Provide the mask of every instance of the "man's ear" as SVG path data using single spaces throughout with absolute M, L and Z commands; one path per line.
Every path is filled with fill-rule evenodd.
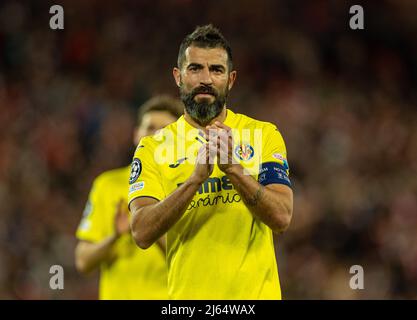
M 233 70 L 235 71 L 231 71 L 229 75 L 229 82 L 228 89 L 230 90 L 233 86 L 236 79 L 237 73 L 237 71 Z
M 181 81 L 181 73 L 179 68 L 175 67 L 173 69 L 173 73 L 174 79 L 176 83 L 177 86 L 180 87 Z

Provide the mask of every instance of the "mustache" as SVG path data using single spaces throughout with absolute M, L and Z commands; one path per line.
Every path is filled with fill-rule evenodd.
M 209 94 L 214 96 L 215 97 L 219 96 L 218 95 L 217 91 L 212 87 L 210 86 L 201 86 L 192 90 L 191 95 L 193 99 L 197 94 Z

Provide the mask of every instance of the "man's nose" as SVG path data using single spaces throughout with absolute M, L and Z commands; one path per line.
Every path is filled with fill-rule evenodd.
M 213 82 L 211 76 L 211 74 L 208 68 L 203 68 L 201 73 L 200 74 L 200 83 L 206 85 L 211 85 Z

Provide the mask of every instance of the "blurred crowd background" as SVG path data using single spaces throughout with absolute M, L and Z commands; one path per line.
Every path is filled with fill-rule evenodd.
M 0 5 L 0 299 L 95 299 L 97 295 L 97 274 L 89 278 L 78 275 L 74 266 L 75 233 L 93 180 L 101 171 L 129 164 L 134 149 L 131 132 L 139 105 L 154 94 L 165 93 L 179 96 L 170 71 L 175 64 L 180 41 L 198 25 L 212 23 L 219 27 L 232 46 L 238 78 L 229 98 L 229 107 L 234 111 L 277 124 L 286 142 L 295 197 L 293 222 L 286 233 L 276 237 L 278 263 L 284 299 L 417 299 L 417 1 L 362 1 L 365 14 L 365 30 L 349 29 L 349 7 L 355 3 L 347 1 L 203 1 L 181 0 L 149 1 L 17 1 L 1 0 Z M 65 290 L 49 289 L 49 268 L 57 263 L 65 269 Z M 52 4 L 61 4 L 65 12 L 65 30 L 51 30 L 49 9 Z M 349 286 L 351 265 L 362 265 L 365 275 L 364 290 L 352 290 Z

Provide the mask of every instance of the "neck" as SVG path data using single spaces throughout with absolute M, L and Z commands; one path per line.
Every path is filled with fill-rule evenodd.
M 217 121 L 221 122 L 222 124 L 225 120 L 227 115 L 227 110 L 225 105 L 223 108 L 223 109 L 219 115 L 211 120 L 207 125 L 207 126 L 213 124 Z M 191 125 L 196 128 L 203 130 L 205 130 L 205 126 L 202 126 L 192 119 L 189 114 L 185 111 L 184 115 L 184 119 Z

